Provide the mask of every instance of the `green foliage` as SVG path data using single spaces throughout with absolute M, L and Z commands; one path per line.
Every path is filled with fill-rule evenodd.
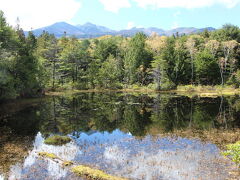
M 235 77 L 236 83 L 235 83 L 238 88 L 240 85 L 240 70 L 238 69 L 235 75 Z
M 227 24 L 220 29 L 213 32 L 206 31 L 197 35 L 162 37 L 155 35 L 149 37 L 142 33 L 138 33 L 134 36 L 130 38 L 118 36 L 105 36 L 94 39 L 88 39 L 82 40 L 72 37 L 65 36 L 58 39 L 52 34 L 44 31 L 39 37 L 35 37 L 31 31 L 26 37 L 19 25 L 14 29 L 8 25 L 6 20 L 2 11 L 0 11 L 0 99 L 4 99 L 15 98 L 19 96 L 26 97 L 33 97 L 38 96 L 44 93 L 44 89 L 49 89 L 53 90 L 60 89 L 91 89 L 100 88 L 115 89 L 138 86 L 149 87 L 159 90 L 164 90 L 173 89 L 180 85 L 196 84 L 201 85 L 216 85 L 225 84 L 239 88 L 240 54 L 239 48 L 240 36 L 240 29 L 236 26 Z
M 18 96 L 26 96 L 30 97 L 34 96 L 41 95 L 43 87 L 40 69 L 41 70 L 42 66 L 37 57 L 35 53 L 36 47 L 36 39 L 34 35 L 30 32 L 28 36 L 29 37 L 25 37 L 23 30 L 18 27 L 15 31 L 7 24 L 2 11 L 0 11 L 0 73 L 1 76 L 0 81 L 0 99 L 14 98 Z
M 110 38 L 102 40 L 101 40 L 98 42 L 96 47 L 95 48 L 94 53 L 94 57 L 96 57 L 96 58 L 101 60 L 101 62 L 102 62 L 106 61 L 109 56 L 111 55 L 115 57 L 116 57 L 118 52 L 118 48 L 117 44 L 115 40 L 111 38 L 109 39 Z
M 118 86 L 120 82 L 121 74 L 120 74 L 121 72 L 119 64 L 117 59 L 112 55 L 111 54 L 105 62 L 104 62 L 99 70 L 99 80 L 101 84 L 102 87 L 107 88 L 120 88 Z
M 220 81 L 219 77 L 220 77 L 218 64 L 214 57 L 209 53 L 206 51 L 201 51 L 203 52 L 199 52 L 196 56 L 195 62 L 196 74 L 197 80 L 199 84 L 207 85 L 208 84 L 214 84 L 212 85 L 219 83 Z
M 238 26 L 236 26 L 229 24 L 225 24 L 221 29 L 217 30 L 216 31 L 212 33 L 211 38 L 214 39 L 215 39 L 219 41 L 224 41 L 235 40 L 240 43 L 240 30 Z
M 230 157 L 230 159 L 234 162 L 240 167 L 240 141 L 239 141 L 234 144 L 230 144 L 226 146 L 227 150 L 222 153 L 225 156 Z
M 146 35 L 142 33 L 137 33 L 129 42 L 128 46 L 124 59 L 125 77 L 125 81 L 130 84 L 136 83 L 137 81 L 137 75 L 136 73 L 138 68 L 142 65 L 144 72 L 144 69 L 149 67 L 150 63 L 152 58 L 150 53 L 146 50 Z

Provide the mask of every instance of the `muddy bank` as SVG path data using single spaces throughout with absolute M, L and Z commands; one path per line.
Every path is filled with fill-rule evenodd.
M 32 142 L 33 144 L 34 137 L 26 136 L 21 136 L 17 135 L 10 129 L 6 127 L 1 127 L 0 130 L 0 174 L 4 174 L 6 175 L 11 170 L 11 166 L 12 166 L 19 163 L 23 163 L 28 154 L 29 150 L 31 150 L 33 146 Z

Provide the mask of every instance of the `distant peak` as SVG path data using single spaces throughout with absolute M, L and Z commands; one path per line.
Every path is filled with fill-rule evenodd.
M 83 25 L 92 26 L 96 26 L 96 25 L 90 22 L 87 22 Z
M 68 23 L 61 21 L 63 22 L 57 22 L 53 24 L 68 24 Z

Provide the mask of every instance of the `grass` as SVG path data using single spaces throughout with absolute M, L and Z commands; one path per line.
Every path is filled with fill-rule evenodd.
M 63 145 L 69 143 L 71 140 L 71 138 L 67 136 L 63 136 L 55 135 L 56 136 L 52 136 L 48 138 L 44 141 L 45 144 L 54 145 Z
M 236 162 L 236 166 L 237 164 L 240 169 L 240 141 L 239 141 L 234 144 L 230 144 L 226 146 L 227 150 L 222 153 L 224 156 L 229 157 L 235 164 Z
M 58 89 L 54 92 L 49 91 L 45 94 L 48 96 L 58 96 L 62 95 L 66 96 L 70 96 L 74 94 L 81 93 L 89 93 L 96 92 L 94 93 L 103 92 L 112 92 L 133 93 L 144 93 L 148 94 L 157 93 L 174 93 L 178 95 L 180 95 L 192 97 L 196 96 L 203 97 L 211 97 L 213 98 L 221 96 L 231 96 L 240 94 L 240 88 L 235 88 L 231 86 L 223 86 L 219 85 L 213 86 L 190 85 L 185 85 L 179 86 L 175 89 L 169 90 L 155 90 L 155 88 L 153 84 L 146 86 L 135 85 L 137 84 L 134 85 L 129 85 L 121 89 L 101 89 L 103 88 L 98 89 L 98 88 L 94 89 L 80 90 L 74 89 L 68 90 L 64 90 Z
M 240 89 L 237 89 L 233 87 L 229 86 L 219 86 L 221 85 L 215 86 L 203 86 L 197 85 L 199 86 L 191 85 L 186 85 L 184 86 L 178 86 L 176 91 L 174 92 L 181 93 L 195 93 L 197 95 L 205 97 L 209 97 L 223 95 L 231 95 L 240 94 Z
M 87 179 L 100 180 L 124 180 L 126 179 L 114 176 L 107 174 L 104 172 L 100 170 L 94 169 L 86 166 L 80 165 L 78 166 L 72 167 L 71 170 L 73 173 L 77 175 L 82 177 L 86 177 Z

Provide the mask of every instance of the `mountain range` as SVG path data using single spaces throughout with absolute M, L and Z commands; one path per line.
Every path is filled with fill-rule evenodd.
M 211 27 L 203 28 L 185 27 L 177 28 L 170 30 L 165 30 L 158 28 L 154 27 L 146 28 L 137 28 L 135 27 L 130 29 L 126 29 L 118 31 L 113 30 L 103 26 L 99 26 L 91 23 L 87 23 L 82 25 L 76 25 L 76 26 L 69 24 L 65 22 L 58 22 L 48 26 L 33 30 L 33 33 L 37 36 L 41 35 L 43 31 L 47 31 L 51 34 L 53 34 L 57 37 L 61 37 L 62 36 L 66 33 L 67 36 L 74 36 L 78 38 L 92 38 L 99 37 L 105 35 L 118 35 L 125 36 L 127 37 L 132 36 L 139 32 L 142 32 L 148 35 L 151 35 L 152 33 L 156 33 L 159 35 L 163 35 L 170 36 L 177 33 L 180 35 L 185 34 L 195 34 L 201 32 L 202 32 L 207 29 L 209 31 L 213 31 L 217 29 Z

